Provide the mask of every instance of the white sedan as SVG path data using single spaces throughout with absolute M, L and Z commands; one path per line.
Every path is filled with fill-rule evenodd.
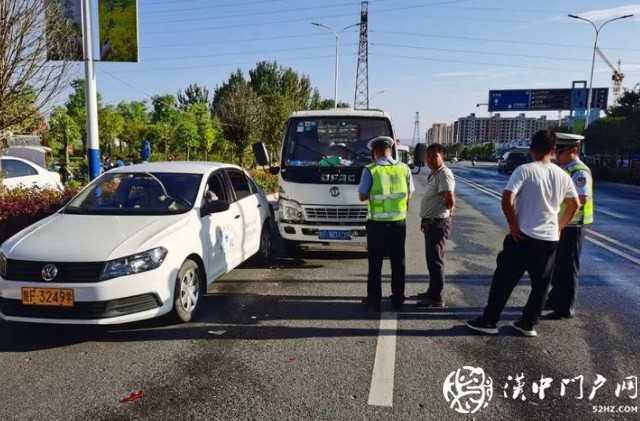
M 31 187 L 59 189 L 63 188 L 59 174 L 48 170 L 28 160 L 22 158 L 10 156 L 4 156 L 0 158 L 0 176 L 3 186 L 7 188 L 27 187 Z
M 207 163 L 168 162 L 144 164 L 114 169 L 104 174 L 89 185 L 57 213 L 27 228 L 5 242 L 0 249 L 0 317 L 8 321 L 69 324 L 116 324 L 151 318 L 171 313 L 177 321 L 190 321 L 199 308 L 208 284 L 256 254 L 265 261 L 270 257 L 272 212 L 265 195 L 245 171 L 232 165 Z

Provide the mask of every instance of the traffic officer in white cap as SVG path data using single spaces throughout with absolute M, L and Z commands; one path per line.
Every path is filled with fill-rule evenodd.
M 593 182 L 591 171 L 579 158 L 580 147 L 583 136 L 561 133 L 555 133 L 556 139 L 556 163 L 562 167 L 571 177 L 578 193 L 581 206 L 570 223 L 562 231 L 555 262 L 555 267 L 551 282 L 552 288 L 549 294 L 545 308 L 552 311 L 543 318 L 554 320 L 570 318 L 574 315 L 580 265 L 580 257 L 585 226 L 593 223 L 594 217 Z
M 384 136 L 374 138 L 367 144 L 372 153 L 372 162 L 363 169 L 359 190 L 360 201 L 368 201 L 367 241 L 368 255 L 368 270 L 367 297 L 364 301 L 370 311 L 379 312 L 382 298 L 381 275 L 383 260 L 386 255 L 390 258 L 392 275 L 391 298 L 393 309 L 400 309 L 405 299 L 405 255 L 406 219 L 409 199 L 414 191 L 414 187 L 409 166 L 393 158 L 394 139 Z

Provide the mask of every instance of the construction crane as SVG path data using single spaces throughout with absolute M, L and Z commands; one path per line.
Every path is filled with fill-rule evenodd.
M 596 46 L 596 51 L 605 63 L 612 69 L 613 73 L 612 77 L 613 87 L 613 99 L 615 103 L 620 96 L 622 92 L 622 83 L 624 79 L 625 75 L 621 72 L 621 62 L 622 61 L 618 60 L 617 67 L 612 64 L 600 49 Z

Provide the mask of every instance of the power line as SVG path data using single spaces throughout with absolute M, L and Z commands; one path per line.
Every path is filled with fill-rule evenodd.
M 502 39 L 477 37 L 461 36 L 417 33 L 413 32 L 391 31 L 379 31 L 373 30 L 372 33 L 421 37 L 426 38 L 451 39 L 470 41 L 476 41 L 500 43 L 519 45 L 525 45 L 546 46 L 568 48 L 577 48 L 592 49 L 594 46 L 558 43 L 515 40 Z M 619 50 L 640 52 L 640 49 L 608 47 L 602 47 L 608 50 Z
M 208 41 L 204 43 L 191 43 L 165 44 L 142 46 L 141 49 L 162 48 L 181 48 L 195 46 L 227 45 L 229 44 L 262 41 L 268 41 L 299 38 L 322 37 L 332 37 L 334 36 L 331 34 L 323 32 L 313 33 L 294 35 L 284 35 L 268 37 L 261 37 L 238 39 L 229 39 L 213 41 L 214 42 Z M 356 33 L 356 31 L 346 31 L 348 32 Z
M 144 91 L 139 89 L 140 88 L 122 79 L 103 69 L 101 69 L 101 71 L 109 76 L 113 79 L 120 82 L 124 85 L 139 92 L 143 94 L 148 98 L 152 98 L 150 97 L 154 96 Z
M 583 62 L 590 62 L 590 60 L 584 59 L 561 57 L 557 57 L 534 55 L 512 53 L 492 52 L 454 49 L 418 46 L 402 44 L 380 43 L 372 43 L 370 45 L 395 48 L 402 48 L 422 50 L 447 52 L 452 53 L 474 54 L 504 57 L 513 57 L 537 59 L 541 59 L 562 61 Z
M 242 52 L 220 53 L 192 56 L 170 57 L 162 57 L 148 58 L 144 59 L 144 62 L 157 61 L 165 61 L 182 60 L 206 58 L 215 58 L 223 56 L 254 55 L 252 54 L 268 54 L 297 51 L 302 51 L 315 49 L 330 48 L 332 49 L 336 47 L 332 45 L 317 45 L 313 46 L 308 46 L 304 47 L 280 49 L 267 51 L 262 50 L 258 51 L 246 51 Z M 353 46 L 358 44 L 356 43 L 352 43 L 347 45 Z

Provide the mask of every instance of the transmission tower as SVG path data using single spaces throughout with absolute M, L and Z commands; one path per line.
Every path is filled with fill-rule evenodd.
M 419 112 L 416 112 L 415 120 L 414 125 L 413 137 L 412 142 L 414 146 L 420 143 L 421 143 L 420 124 L 420 117 Z
M 354 109 L 369 109 L 369 89 L 368 85 L 369 81 L 368 72 L 368 1 L 364 1 L 363 0 L 361 10 L 360 36 L 357 69 L 354 103 Z

